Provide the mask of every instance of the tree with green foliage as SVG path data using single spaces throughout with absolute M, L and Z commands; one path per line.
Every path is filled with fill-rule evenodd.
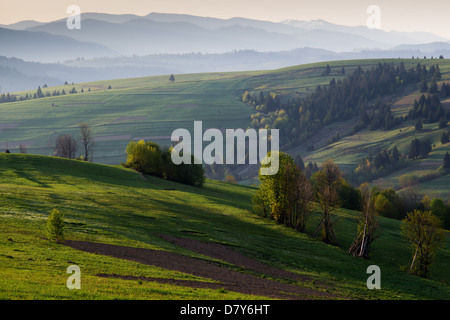
M 141 140 L 137 142 L 131 140 L 126 149 L 127 157 L 126 165 L 135 169 L 140 172 L 160 177 L 163 177 L 163 162 L 159 145 L 153 142 Z
M 279 152 L 279 169 L 277 173 L 273 175 L 263 175 L 259 173 L 260 186 L 252 199 L 254 211 L 262 216 L 269 218 L 301 232 L 305 230 L 308 217 L 311 210 L 311 205 L 313 198 L 313 191 L 308 178 L 303 173 L 291 156 L 283 152 Z M 267 167 L 263 163 L 261 167 Z
M 314 238 L 320 230 L 322 233 L 322 239 L 325 243 L 330 244 L 334 243 L 335 241 L 334 227 L 335 221 L 333 221 L 333 213 L 335 209 L 340 203 L 338 191 L 342 181 L 342 174 L 336 163 L 331 159 L 323 163 L 321 170 L 313 175 L 313 184 L 315 188 L 316 198 L 317 201 L 321 210 L 321 219 L 313 234 Z
M 139 140 L 141 141 L 130 141 L 126 148 L 127 160 L 124 165 L 127 167 L 133 168 L 140 172 L 169 180 L 199 187 L 201 187 L 205 180 L 204 170 L 201 164 L 195 164 L 193 155 L 191 155 L 191 163 L 186 163 L 174 164 L 171 157 L 172 148 L 162 148 L 156 143 L 149 141 Z
M 55 242 L 62 243 L 64 240 L 64 224 L 63 215 L 59 210 L 55 209 L 53 209 L 50 213 L 47 221 L 46 230 L 46 234 L 48 239 L 52 241 L 57 241 Z
M 175 78 L 173 74 L 171 74 L 169 78 L 170 83 L 171 82 L 174 82 L 175 80 Z
M 443 245 L 445 240 L 445 233 L 442 227 L 442 221 L 429 211 L 422 211 L 414 210 L 413 212 L 409 212 L 404 220 L 402 220 L 402 235 L 410 242 L 412 251 L 412 261 L 409 269 L 412 273 L 422 277 L 427 277 L 429 273 L 432 261 L 437 249 Z

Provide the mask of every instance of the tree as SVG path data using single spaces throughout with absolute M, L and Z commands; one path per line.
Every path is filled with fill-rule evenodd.
M 446 117 L 441 117 L 439 121 L 439 129 L 443 129 L 447 127 L 448 126 L 448 122 Z
M 63 242 L 64 238 L 64 226 L 63 215 L 59 210 L 55 209 L 53 209 L 50 213 L 50 214 L 47 221 L 46 229 L 47 239 L 55 241 L 59 243 Z
M 331 69 L 329 65 L 327 63 L 325 70 L 323 71 L 323 75 L 327 76 L 330 75 L 331 71 Z
M 416 138 L 412 140 L 410 145 L 408 158 L 411 159 L 416 159 L 420 154 L 420 145 L 421 145 L 420 141 Z
M 424 158 L 428 156 L 428 155 L 432 150 L 432 145 L 430 140 L 428 139 L 422 139 L 424 140 L 420 141 L 420 156 Z
M 37 98 L 41 98 L 44 97 L 44 94 L 43 94 L 40 86 L 39 85 L 36 93 Z
M 341 171 L 332 159 L 330 159 L 323 164 L 322 169 L 313 176 L 313 179 L 315 183 L 316 198 L 319 204 L 321 210 L 322 218 L 312 236 L 316 236 L 319 231 L 322 230 L 322 239 L 324 242 L 329 244 L 335 242 L 334 228 L 334 222 L 332 219 L 332 214 L 334 210 L 338 205 L 340 200 L 338 192 L 342 177 Z
M 415 129 L 419 131 L 423 129 L 423 125 L 422 120 L 421 118 L 418 118 L 415 125 Z
M 23 154 L 26 154 L 27 152 L 25 144 L 20 144 L 19 147 L 19 152 Z
M 426 80 L 424 79 L 421 85 L 421 89 L 420 92 L 425 93 L 423 92 L 427 92 L 429 88 Z
M 304 175 L 291 156 L 283 152 L 279 152 L 279 169 L 277 173 L 273 175 L 263 175 L 259 174 L 260 186 L 252 200 L 254 210 L 259 214 L 302 232 L 304 232 L 311 208 L 313 197 L 313 191 L 308 178 Z
M 418 205 L 420 201 L 420 195 L 418 190 L 418 186 L 419 180 L 417 176 L 413 175 L 402 175 L 399 179 L 401 191 L 399 193 L 401 199 L 402 205 L 407 213 L 408 212 L 414 210 Z
M 85 123 L 81 123 L 79 124 L 80 132 L 80 140 L 84 150 L 84 161 L 88 161 L 89 156 L 94 145 L 94 138 L 93 133 L 90 127 Z
M 437 78 L 433 77 L 431 84 L 430 84 L 428 92 L 431 93 L 437 93 L 438 91 L 437 82 L 436 84 L 436 79 Z
M 162 154 L 159 145 L 153 142 L 141 140 L 137 142 L 135 141 L 130 141 L 126 148 L 127 158 L 126 165 L 135 169 L 140 172 L 160 177 L 164 177 L 163 167 L 163 163 Z
M 392 157 L 395 163 L 397 163 L 399 161 L 400 157 L 400 156 L 397 146 L 394 146 L 393 150 L 392 151 Z
M 126 167 L 134 168 L 136 170 L 140 172 L 173 181 L 191 185 L 198 187 L 202 186 L 205 180 L 204 170 L 201 164 L 195 164 L 193 155 L 191 155 L 191 163 L 186 163 L 174 164 L 171 158 L 172 148 L 162 148 L 156 143 L 149 141 L 139 140 L 141 141 L 130 141 L 126 148 L 127 158 Z
M 412 251 L 412 261 L 409 269 L 412 273 L 425 278 L 429 273 L 432 260 L 437 249 L 443 245 L 445 238 L 445 234 L 443 229 L 441 220 L 429 211 L 422 211 L 414 210 L 414 212 L 409 212 L 404 220 L 402 220 L 402 235 L 410 242 Z
M 443 168 L 448 170 L 449 168 L 450 170 L 450 156 L 449 152 L 446 152 L 445 156 L 444 154 L 443 164 Z
M 62 134 L 57 137 L 55 146 L 54 155 L 60 157 L 71 159 L 75 158 L 78 147 L 77 142 L 71 135 L 67 134 Z
M 347 252 L 355 257 L 369 258 L 369 255 L 372 242 L 376 239 L 375 232 L 377 228 L 377 223 L 375 219 L 375 212 L 374 199 L 372 195 L 372 192 L 368 183 L 365 183 L 360 186 L 361 199 L 362 205 L 361 215 L 358 218 L 359 221 L 358 224 L 357 234 L 353 242 Z
M 171 74 L 169 78 L 170 83 L 171 82 L 174 82 L 175 80 L 175 78 L 173 74 Z

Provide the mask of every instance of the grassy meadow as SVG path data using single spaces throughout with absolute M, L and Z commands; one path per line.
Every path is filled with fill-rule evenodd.
M 253 214 L 251 210 L 251 197 L 256 188 L 208 180 L 203 188 L 196 188 L 152 177 L 144 177 L 134 171 L 117 166 L 112 166 L 34 155 L 0 154 L 1 207 L 0 226 L 2 238 L 0 242 L 0 299 L 257 299 L 266 297 L 250 296 L 225 290 L 202 289 L 149 282 L 97 277 L 99 273 L 204 281 L 212 280 L 119 259 L 80 251 L 45 240 L 45 227 L 48 214 L 54 207 L 64 214 L 66 239 L 81 240 L 169 251 L 207 260 L 212 259 L 164 241 L 159 235 L 167 235 L 223 244 L 257 260 L 279 268 L 310 277 L 311 280 L 295 284 L 315 289 L 318 283 L 324 284 L 321 289 L 337 295 L 342 299 L 450 299 L 450 272 L 448 266 L 450 246 L 448 233 L 446 246 L 439 250 L 429 279 L 423 279 L 409 274 L 401 269 L 410 264 L 410 254 L 407 243 L 400 237 L 400 221 L 380 217 L 379 239 L 374 242 L 371 260 L 356 259 L 345 253 L 356 232 L 355 212 L 339 209 L 336 213 L 339 220 L 336 229 L 338 246 L 332 246 Z M 81 290 L 66 289 L 66 268 L 73 263 L 81 267 Z M 366 289 L 367 266 L 377 264 L 382 271 L 381 290 Z M 318 217 L 314 214 L 308 229 L 313 229 Z

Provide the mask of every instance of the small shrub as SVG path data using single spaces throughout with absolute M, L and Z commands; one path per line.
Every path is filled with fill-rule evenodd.
M 59 243 L 63 242 L 64 238 L 63 230 L 64 228 L 63 214 L 58 210 L 57 209 L 53 209 L 50 213 L 49 217 L 48 217 L 46 229 L 47 238 L 50 240 L 55 241 Z

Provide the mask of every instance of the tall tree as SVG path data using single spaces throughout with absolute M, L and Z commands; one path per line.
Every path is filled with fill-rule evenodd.
M 362 208 L 361 209 L 361 214 L 358 219 L 359 219 L 357 234 L 353 242 L 347 252 L 348 253 L 356 257 L 369 258 L 369 255 L 372 242 L 376 239 L 375 232 L 377 228 L 377 223 L 375 219 L 375 213 L 374 198 L 371 191 L 369 183 L 365 183 L 360 186 Z
M 413 256 L 410 268 L 411 272 L 422 277 L 426 277 L 429 273 L 432 260 L 437 248 L 441 247 L 443 245 L 445 238 L 445 233 L 442 227 L 442 221 L 429 211 L 421 211 L 415 210 L 412 212 L 408 213 L 402 224 L 402 235 L 410 241 Z
M 85 123 L 80 123 L 79 127 L 80 129 L 80 140 L 84 150 L 84 161 L 88 161 L 91 151 L 94 145 L 94 138 L 93 133 L 90 127 Z M 92 157 L 91 160 L 92 162 Z
M 320 221 L 313 234 L 315 237 L 319 231 L 322 231 L 322 240 L 326 243 L 333 243 L 335 240 L 334 228 L 333 213 L 334 209 L 338 206 L 340 198 L 338 192 L 342 177 L 341 171 L 335 162 L 331 158 L 323 164 L 322 169 L 313 176 L 316 192 L 316 197 L 320 207 L 322 216 Z
M 443 160 L 443 168 L 446 169 L 450 169 L 450 156 L 449 152 L 446 152 L 446 153 Z
M 273 175 L 263 175 L 259 174 L 260 186 L 252 200 L 254 210 L 259 214 L 302 232 L 305 230 L 308 217 L 311 210 L 311 205 L 313 198 L 313 191 L 308 178 L 303 173 L 291 156 L 283 152 L 279 152 L 279 169 L 277 173 Z

